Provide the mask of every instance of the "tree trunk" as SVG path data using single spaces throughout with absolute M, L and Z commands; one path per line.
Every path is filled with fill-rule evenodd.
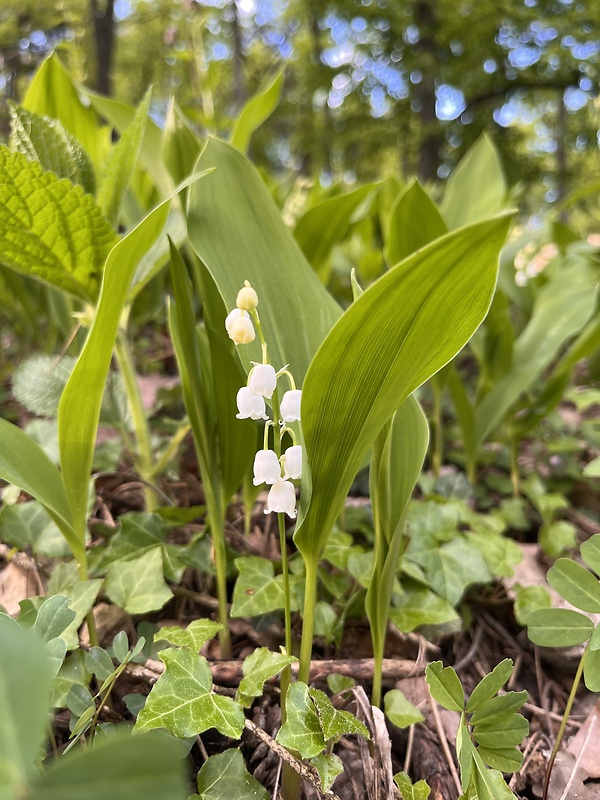
M 233 76 L 234 98 L 235 104 L 238 110 L 242 107 L 246 96 L 243 73 L 244 59 L 242 44 L 241 30 L 239 21 L 237 4 L 236 0 L 232 0 L 232 20 L 231 20 L 233 44 Z
M 111 74 L 113 61 L 115 37 L 114 22 L 114 0 L 105 0 L 104 4 L 101 0 L 90 0 L 90 4 L 96 53 L 96 90 L 102 94 L 107 95 L 112 95 Z
M 416 96 L 420 103 L 419 116 L 421 124 L 421 138 L 418 163 L 418 176 L 424 182 L 435 179 L 440 161 L 439 153 L 443 140 L 443 135 L 440 129 L 440 124 L 435 113 L 436 95 L 435 86 L 437 55 L 435 40 L 436 19 L 433 6 L 428 0 L 420 0 L 415 9 L 415 19 L 420 31 L 420 38 L 418 46 L 427 56 L 425 66 L 422 70 L 422 79 L 416 88 Z

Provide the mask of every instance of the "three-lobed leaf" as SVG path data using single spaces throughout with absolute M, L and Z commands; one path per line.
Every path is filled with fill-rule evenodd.
M 273 677 L 297 660 L 294 656 L 270 651 L 265 647 L 255 649 L 243 662 L 243 677 L 239 685 L 236 695 L 236 699 L 243 707 L 249 707 L 255 698 L 262 694 L 265 681 Z
M 186 647 L 192 651 L 198 653 L 205 643 L 213 638 L 223 626 L 219 623 L 209 619 L 198 619 L 191 622 L 186 628 L 182 628 L 174 626 L 166 626 L 161 628 L 155 635 L 155 640 L 165 640 L 171 643 L 182 647 Z

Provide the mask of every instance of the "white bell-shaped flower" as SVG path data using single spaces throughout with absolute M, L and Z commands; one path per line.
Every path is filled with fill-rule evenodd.
M 246 317 L 240 317 L 234 321 L 229 332 L 229 337 L 234 341 L 236 345 L 243 344 L 248 344 L 255 340 L 255 331 L 251 320 Z
M 280 407 L 281 417 L 284 424 L 301 420 L 300 411 L 302 392 L 301 390 L 291 390 L 284 393 Z
M 238 414 L 235 416 L 239 419 L 267 420 L 265 402 L 262 396 L 256 395 L 247 387 L 242 387 L 237 394 L 237 398 Z
M 264 449 L 258 451 L 255 456 L 254 463 L 254 474 L 253 482 L 256 487 L 262 483 L 273 484 L 282 480 L 280 463 L 276 453 L 272 450 Z
M 249 314 L 245 311 L 239 308 L 234 308 L 227 316 L 225 322 L 226 329 L 229 335 L 231 335 L 231 330 L 235 322 L 243 318 L 250 319 Z
M 275 370 L 273 366 L 269 364 L 256 364 L 250 372 L 248 380 L 248 387 L 253 394 L 262 396 L 267 398 L 271 398 L 276 387 L 277 380 Z
M 245 285 L 238 293 L 236 301 L 237 308 L 248 311 L 256 309 L 258 304 L 258 297 L 256 291 L 249 285 Z
M 296 519 L 296 496 L 294 487 L 291 482 L 284 480 L 279 480 L 273 484 L 268 494 L 267 503 L 264 513 L 285 513 L 292 519 Z
M 283 463 L 284 469 L 284 479 L 300 479 L 302 470 L 302 449 L 301 445 L 294 445 L 285 451 Z

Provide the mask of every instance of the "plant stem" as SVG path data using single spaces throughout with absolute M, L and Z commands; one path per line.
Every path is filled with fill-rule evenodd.
M 78 567 L 79 577 L 82 582 L 87 581 L 89 576 L 86 551 L 84 545 L 82 552 L 75 554 Z M 86 620 L 88 628 L 88 633 L 91 646 L 98 646 L 99 643 L 93 610 L 93 607 L 86 616 Z
M 141 476 L 147 484 L 152 484 L 152 453 L 148 423 L 142 400 L 130 350 L 126 338 L 125 332 L 122 328 L 118 333 L 116 341 L 115 352 L 124 383 L 136 436 L 138 453 L 138 468 Z M 146 509 L 151 512 L 157 507 L 158 503 L 156 494 L 151 486 L 147 485 L 144 489 Z
M 308 684 L 310 675 L 310 668 L 312 653 L 315 608 L 317 595 L 317 577 L 318 559 L 311 558 L 305 559 L 306 570 L 305 585 L 305 596 L 301 644 L 298 680 Z
M 513 497 L 520 497 L 520 479 L 518 461 L 518 442 L 513 432 L 511 430 L 509 436 L 510 464 L 510 476 L 513 489 Z
M 548 764 L 545 777 L 543 791 L 542 800 L 547 800 L 550 780 L 553 767 L 564 733 L 575 697 L 583 672 L 586 656 L 589 646 L 589 641 L 581 657 L 574 679 L 554 745 Z
M 216 585 L 219 610 L 219 622 L 223 625 L 223 629 L 219 633 L 219 641 L 221 649 L 221 658 L 226 659 L 231 658 L 231 641 L 228 623 L 229 617 L 227 590 L 227 562 L 224 523 L 224 515 L 215 494 L 207 472 L 203 473 L 204 481 L 204 488 L 207 505 L 207 515 L 212 538 L 216 579 Z
M 373 706 L 381 707 L 382 685 L 383 651 L 379 648 L 377 648 L 377 652 L 374 648 L 374 665 L 373 674 L 372 695 L 371 702 Z
M 436 478 L 439 477 L 440 470 L 443 458 L 442 410 L 442 393 L 438 386 L 434 377 L 431 383 L 433 392 L 433 424 L 434 434 L 432 442 L 432 446 L 431 461 L 433 473 Z

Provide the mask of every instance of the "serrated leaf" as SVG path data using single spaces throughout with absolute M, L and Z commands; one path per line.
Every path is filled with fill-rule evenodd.
M 335 780 L 344 770 L 343 762 L 336 754 L 324 754 L 313 757 L 310 761 L 310 765 L 316 769 L 320 778 L 323 791 L 327 791 L 332 785 Z
M 132 614 L 138 614 L 162 608 L 172 596 L 172 592 L 164 581 L 161 547 L 155 547 L 139 557 L 124 561 L 115 562 L 108 567 L 105 582 L 105 592 L 113 602 Z
M 309 695 L 308 685 L 300 682 L 290 684 L 286 698 L 286 710 L 287 718 L 277 734 L 276 741 L 291 750 L 298 751 L 302 758 L 310 758 L 320 754 L 324 748 L 326 743 L 315 707 Z
M 43 169 L 81 186 L 86 193 L 94 195 L 96 181 L 93 167 L 89 157 L 80 143 L 65 129 L 60 121 L 46 116 L 40 115 L 9 102 L 11 129 L 9 144 L 11 150 L 24 154 L 30 161 L 38 161 Z
M 523 755 L 517 748 L 497 749 L 489 749 L 480 745 L 478 752 L 485 764 L 501 772 L 505 772 L 510 773 L 518 771 L 523 762 Z
M 580 550 L 581 556 L 587 565 L 598 575 L 600 575 L 600 534 L 595 534 L 589 539 L 582 543 Z
M 548 647 L 566 647 L 582 643 L 590 637 L 594 628 L 593 622 L 585 615 L 569 609 L 557 609 L 553 608 L 533 611 L 527 618 L 528 637 L 535 644 Z
M 0 262 L 7 267 L 35 278 L 87 301 L 93 300 L 97 296 L 103 267 L 109 252 L 116 242 L 117 238 L 91 196 L 67 180 L 57 178 L 53 173 L 45 172 L 38 163 L 29 161 L 21 153 L 12 153 L 5 147 L 0 147 Z
M 198 653 L 205 643 L 214 637 L 218 631 L 224 629 L 220 623 L 207 619 L 193 620 L 186 628 L 173 626 L 163 627 L 155 634 L 155 640 L 166 640 L 172 644 L 188 648 L 193 652 Z
M 518 746 L 528 734 L 529 726 L 528 722 L 522 715 L 514 713 L 505 718 L 496 719 L 492 718 L 483 723 L 474 726 L 473 734 L 478 744 L 488 749 L 505 749 Z
M 459 679 L 453 668 L 449 667 L 444 668 L 441 661 L 437 661 L 429 664 L 426 669 L 426 678 L 431 694 L 436 701 L 446 709 L 462 712 L 464 708 L 464 693 Z
M 337 739 L 342 736 L 355 734 L 362 735 L 365 739 L 370 739 L 370 735 L 365 725 L 361 722 L 353 715 L 348 712 L 338 710 L 333 705 L 331 701 L 324 692 L 316 689 L 310 688 L 309 695 L 314 704 L 324 737 L 328 741 L 332 739 Z
M 268 793 L 255 778 L 248 773 L 240 749 L 229 749 L 222 753 L 209 757 L 197 774 L 197 783 L 200 800 L 268 800 Z
M 485 721 L 486 723 L 495 718 L 500 718 L 509 714 L 512 714 L 522 707 L 528 696 L 526 691 L 516 692 L 512 691 L 499 696 L 493 697 L 480 703 L 477 708 L 473 713 L 470 721 L 472 725 L 479 725 Z
M 48 642 L 53 638 L 61 636 L 75 619 L 76 613 L 69 606 L 69 599 L 62 595 L 55 595 L 46 599 L 42 604 L 38 611 L 34 625 L 34 630 L 43 642 Z
M 499 691 L 509 678 L 512 672 L 513 661 L 508 658 L 501 662 L 487 675 L 477 684 L 470 696 L 466 706 L 466 712 L 473 712 L 482 702 L 487 700 L 494 696 Z
M 163 651 L 158 655 L 165 665 L 165 671 L 152 689 L 144 706 L 137 718 L 135 729 L 140 730 L 163 727 L 179 738 L 191 737 L 214 727 L 225 736 L 236 739 L 240 738 L 244 725 L 244 715 L 241 707 L 230 698 L 212 694 L 212 677 L 208 661 L 203 657 L 183 648 Z
M 404 772 L 394 774 L 394 781 L 399 789 L 402 796 L 402 800 L 428 800 L 431 789 L 425 780 L 420 780 L 413 784 L 409 776 Z
M 254 650 L 244 661 L 242 669 L 244 676 L 240 682 L 236 696 L 236 701 L 245 707 L 249 707 L 255 698 L 261 695 L 265 681 L 279 673 L 286 667 L 297 661 L 296 657 L 282 653 L 270 652 L 265 646 Z
M 416 723 L 423 721 L 424 717 L 420 710 L 409 701 L 401 690 L 394 689 L 386 693 L 384 700 L 385 713 L 391 722 L 399 728 L 404 728 Z
M 596 613 L 600 612 L 600 582 L 592 573 L 581 565 L 569 558 L 559 558 L 547 573 L 548 582 L 561 596 L 575 607 L 587 612 Z
M 111 224 L 116 226 L 123 197 L 137 159 L 143 137 L 149 109 L 152 92 L 149 88 L 138 108 L 132 121 L 123 132 L 117 144 L 113 147 L 108 160 L 102 171 L 102 179 L 99 185 L 97 201 L 99 206 Z

